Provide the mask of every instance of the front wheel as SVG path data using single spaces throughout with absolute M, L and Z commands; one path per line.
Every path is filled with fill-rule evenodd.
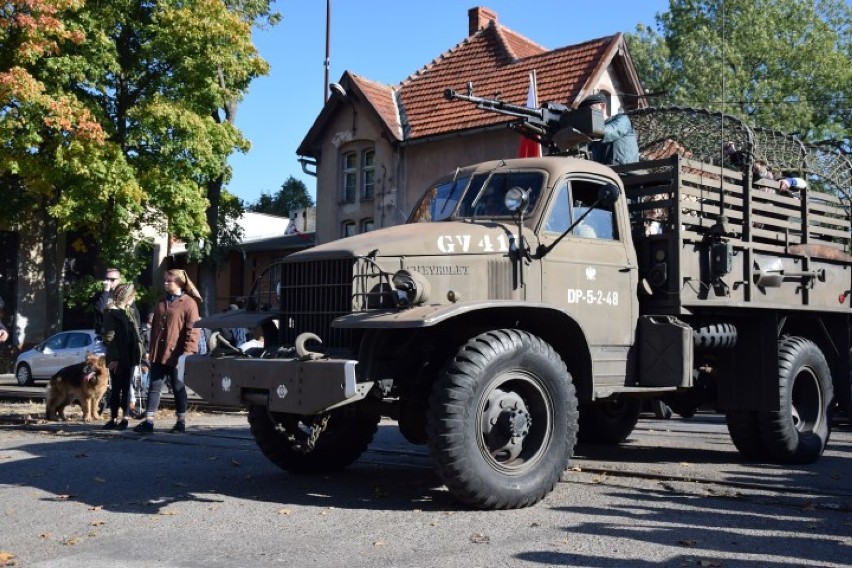
M 800 337 L 789 337 L 779 341 L 779 386 L 780 410 L 775 412 L 756 412 L 756 419 L 767 452 L 776 462 L 801 464 L 814 462 L 822 455 L 829 438 L 831 427 L 831 410 L 834 396 L 830 371 L 824 355 L 813 341 Z
M 25 363 L 21 363 L 16 370 L 16 376 L 17 382 L 19 386 L 32 386 L 34 382 L 30 367 Z
M 461 501 L 483 509 L 510 509 L 534 505 L 552 491 L 569 462 L 576 442 L 578 413 L 575 388 L 565 364 L 548 343 L 528 333 L 511 328 L 483 333 L 468 341 L 446 365 L 434 386 L 427 415 L 428 445 L 436 471 L 452 493 Z
M 315 440 L 315 444 L 310 451 L 302 451 L 315 427 L 319 427 L 320 417 L 269 412 L 265 406 L 250 406 L 248 416 L 251 432 L 263 454 L 276 465 L 289 472 L 303 474 L 336 472 L 354 462 L 364 452 L 376 433 L 380 415 L 362 411 L 356 403 L 331 411 L 324 429 Z

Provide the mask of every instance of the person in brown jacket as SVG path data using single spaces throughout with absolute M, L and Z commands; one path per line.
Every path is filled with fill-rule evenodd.
M 183 380 L 182 373 L 178 372 L 179 358 L 184 355 L 194 354 L 198 351 L 199 331 L 192 326 L 199 317 L 199 306 L 202 300 L 197 290 L 184 270 L 168 270 L 164 278 L 165 298 L 160 299 L 154 308 L 149 351 L 150 370 L 149 378 L 148 405 L 146 409 L 146 419 L 135 426 L 134 431 L 142 433 L 154 432 L 154 420 L 160 401 L 162 387 L 167 380 L 174 394 L 177 420 L 170 432 L 184 432 L 188 404 L 186 388 Z

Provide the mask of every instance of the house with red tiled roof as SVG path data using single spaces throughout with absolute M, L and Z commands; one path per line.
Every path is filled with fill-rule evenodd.
M 347 70 L 331 89 L 331 95 L 297 150 L 302 162 L 312 166 L 317 177 L 317 243 L 327 242 L 348 235 L 405 222 L 412 206 L 436 177 L 473 162 L 518 156 L 520 133 L 507 127 L 515 118 L 477 109 L 473 104 L 444 99 L 445 89 L 492 98 L 523 106 L 527 102 L 530 72 L 535 72 L 539 102 L 559 102 L 573 107 L 590 94 L 601 91 L 608 95 L 612 114 L 644 105 L 643 90 L 621 33 L 551 50 L 499 24 L 497 13 L 482 6 L 468 10 L 469 36 L 395 86 L 380 84 Z

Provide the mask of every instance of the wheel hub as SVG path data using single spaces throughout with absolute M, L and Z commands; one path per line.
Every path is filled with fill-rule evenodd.
M 516 393 L 496 389 L 490 393 L 482 418 L 482 429 L 487 447 L 492 456 L 499 461 L 507 461 L 517 458 L 522 450 L 525 437 L 529 434 L 532 423 L 532 417 L 523 399 Z

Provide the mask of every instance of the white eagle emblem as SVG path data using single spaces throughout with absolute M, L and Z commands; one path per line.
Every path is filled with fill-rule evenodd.
M 590 266 L 585 269 L 585 275 L 587 280 L 594 281 L 596 278 L 596 269 Z
M 231 387 L 232 381 L 230 377 L 226 376 L 224 376 L 221 381 L 222 391 L 225 392 L 229 392 Z

